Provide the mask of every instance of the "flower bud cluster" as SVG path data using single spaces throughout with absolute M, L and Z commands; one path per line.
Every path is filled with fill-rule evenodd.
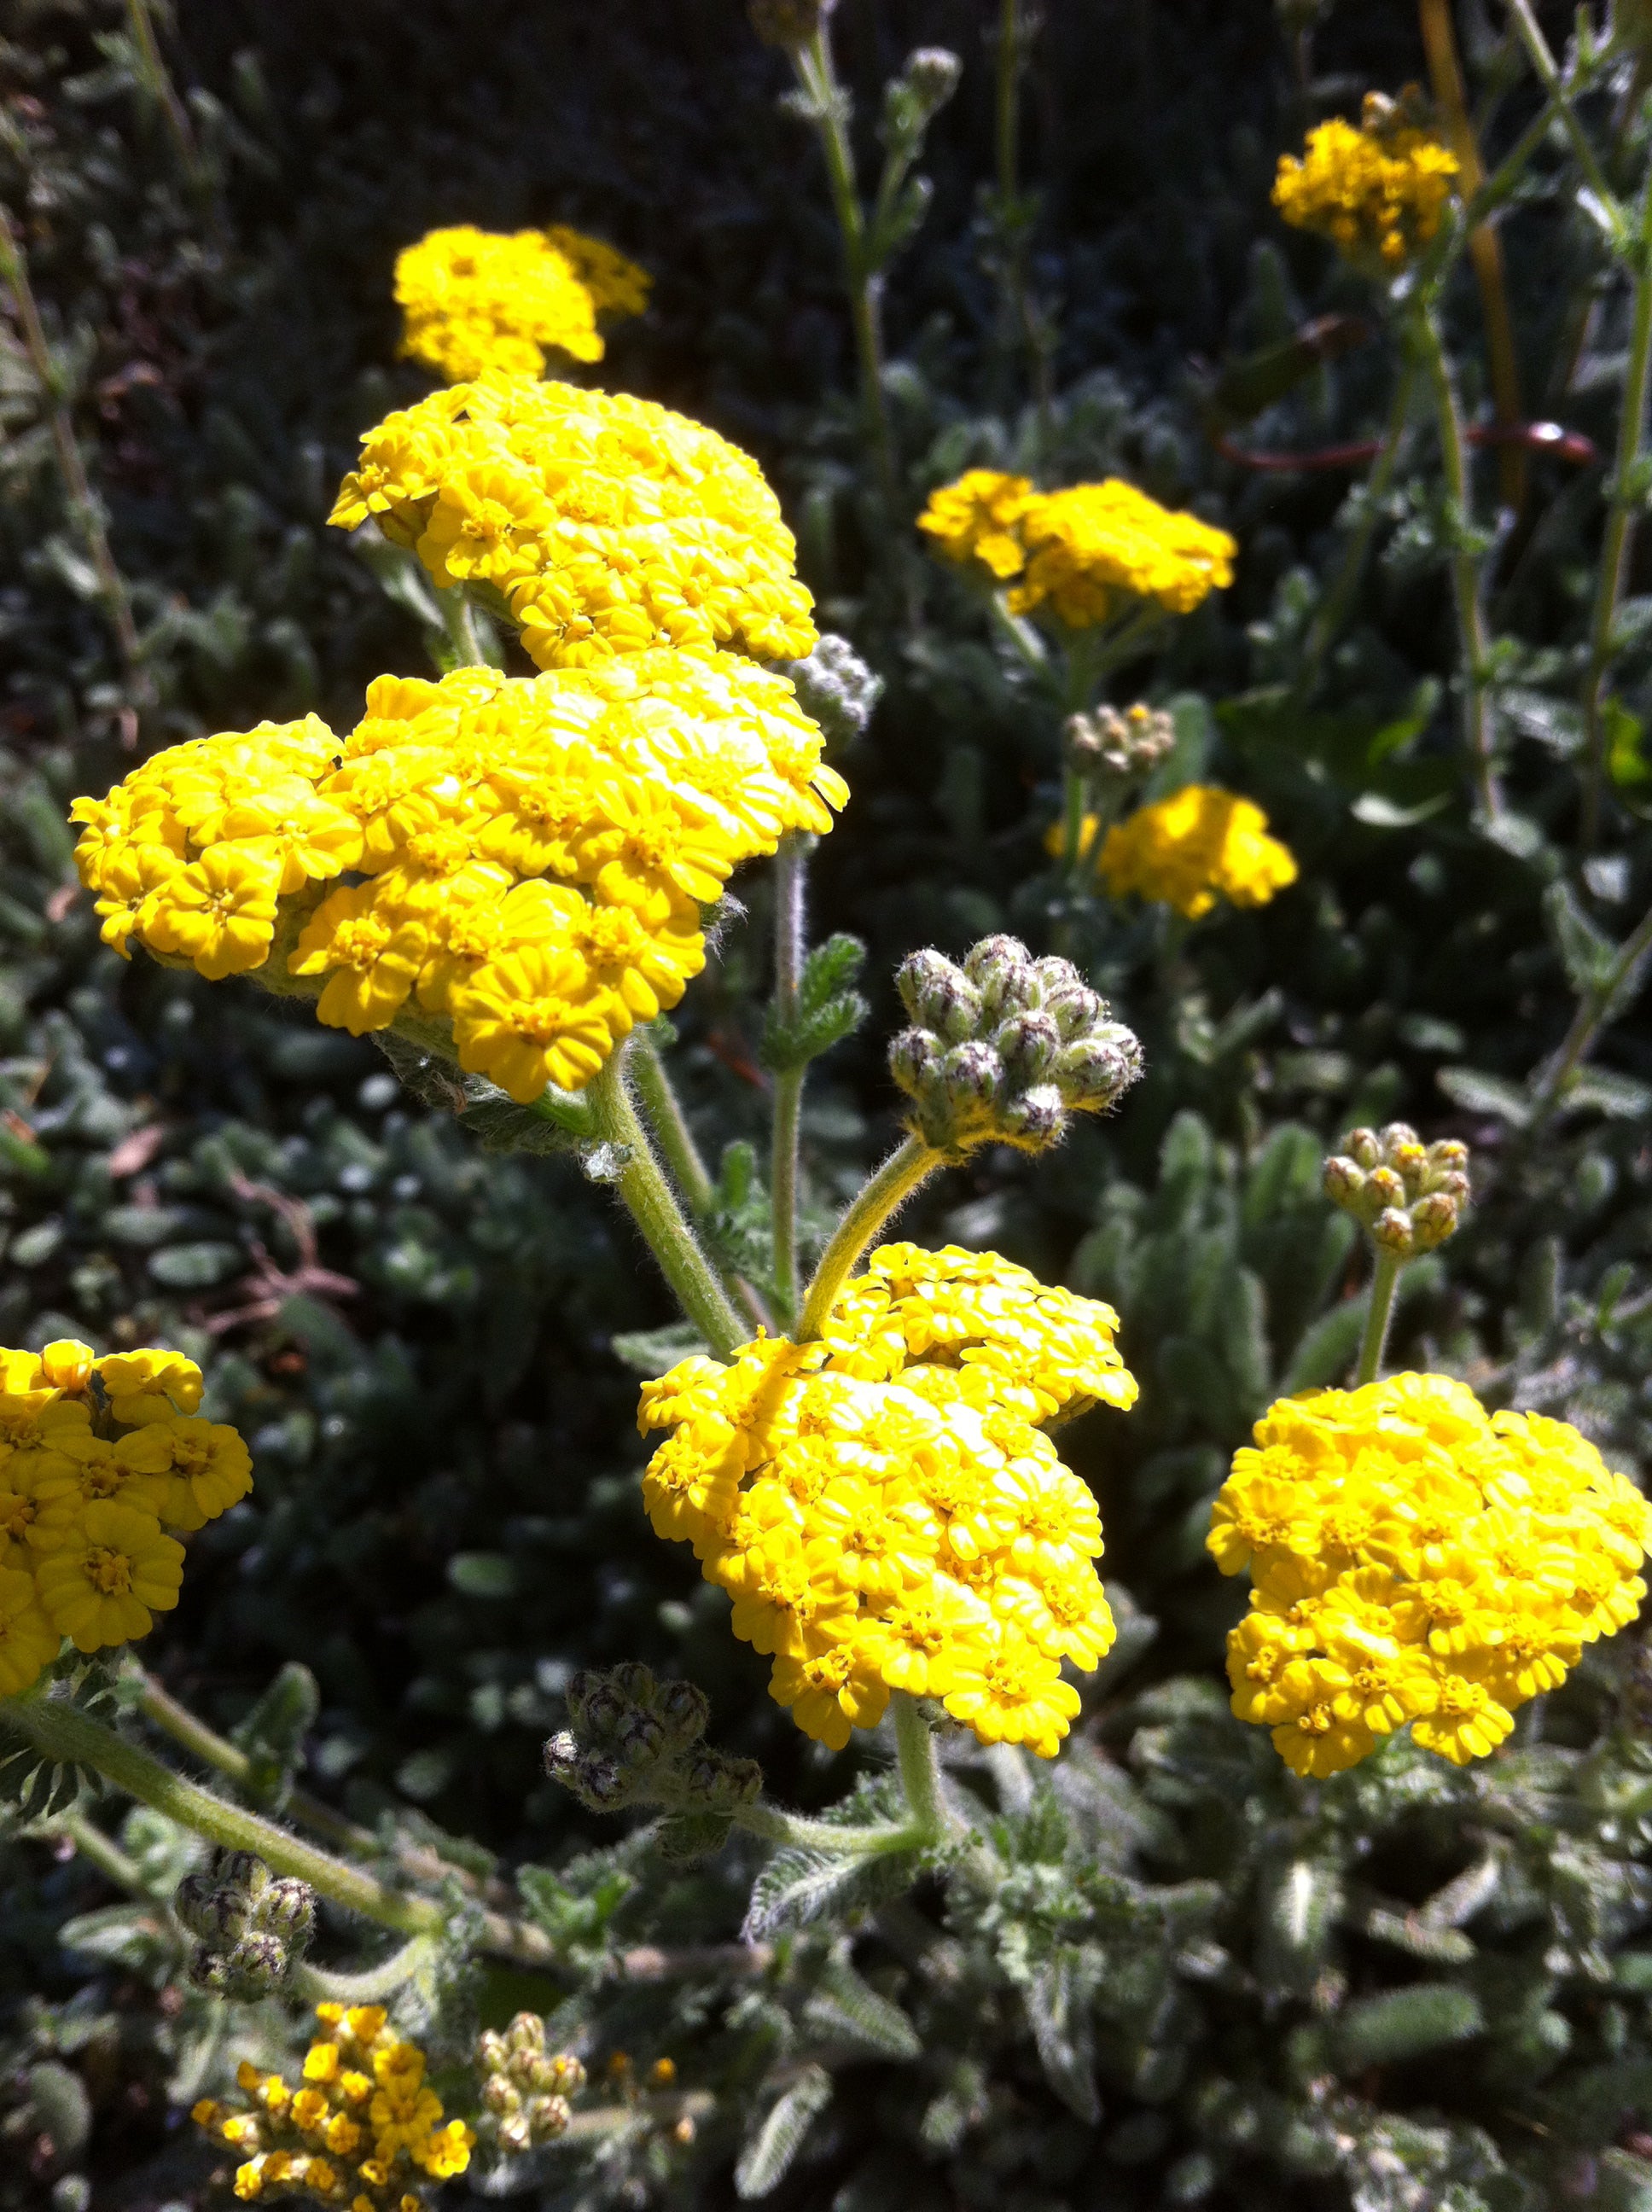
M 683 1680 L 658 1681 L 641 1662 L 627 1662 L 608 1671 L 582 1670 L 574 1675 L 566 1693 L 571 1726 L 551 1738 L 544 1748 L 546 1771 L 592 1810 L 611 1813 L 632 1803 L 656 1803 L 683 1813 L 727 1815 L 755 1798 L 761 1787 L 761 1771 L 754 1760 L 730 1759 L 702 1742 L 710 1708 L 702 1691 Z
M 807 657 L 779 664 L 779 672 L 791 678 L 800 709 L 817 725 L 825 738 L 827 755 L 841 753 L 864 733 L 884 689 L 884 680 L 864 661 L 847 639 L 832 633 L 823 633 Z
M 300 1879 L 274 1877 L 266 1864 L 252 1852 L 221 1852 L 211 1869 L 186 1876 L 175 1893 L 173 1910 L 197 1943 L 188 1969 L 195 1985 L 222 1996 L 253 2002 L 277 1988 L 307 1947 L 314 1929 L 315 1902 L 313 1887 Z
M 1110 706 L 1069 716 L 1063 726 L 1064 754 L 1067 768 L 1089 782 L 1118 784 L 1145 776 L 1171 751 L 1175 739 L 1175 723 L 1170 714 L 1138 702 L 1121 711 Z
M 1072 1111 L 1098 1111 L 1110 1106 L 1142 1071 L 1141 1045 L 1128 1029 L 1111 1019 L 1108 1006 L 1066 959 L 1035 958 L 1017 939 L 1002 934 L 981 940 L 959 967 L 932 949 L 912 954 L 897 972 L 897 988 L 913 1024 L 890 1046 L 890 1073 L 913 1104 L 905 1126 L 936 1150 L 957 1158 L 984 1142 L 1003 1142 L 1034 1152 L 1060 1141 Z
M 489 2030 L 480 2036 L 475 2049 L 476 2063 L 483 2078 L 480 2100 L 495 2119 L 499 2145 L 508 2153 L 521 2153 L 552 2141 L 566 2132 L 573 2115 L 569 2100 L 585 2086 L 586 2069 L 577 2055 L 547 2051 L 545 2022 L 540 2015 L 525 2010 L 516 2014 L 503 2033 Z
M 1345 1139 L 1345 1152 L 1329 1158 L 1324 1170 L 1324 1188 L 1333 1202 L 1360 1222 L 1382 1251 L 1402 1259 L 1431 1250 L 1455 1234 L 1470 1196 L 1467 1146 L 1455 1139 L 1424 1145 L 1412 1127 L 1396 1121 L 1378 1131 L 1357 1127 Z

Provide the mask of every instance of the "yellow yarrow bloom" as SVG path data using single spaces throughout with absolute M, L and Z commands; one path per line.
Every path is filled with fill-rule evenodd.
M 201 1370 L 182 1355 L 162 1348 L 100 1357 L 78 1340 L 59 1339 L 38 1353 L 0 1347 L 0 1697 L 28 1688 L 58 1654 L 65 1635 L 84 1653 L 116 1645 L 148 1634 L 155 1614 L 177 1604 L 185 1549 L 167 1530 L 192 1531 L 226 1510 L 252 1487 L 250 1455 L 234 1429 L 195 1418 L 202 1391 Z
M 1116 478 L 1047 493 L 1037 492 L 1027 478 L 989 471 L 973 471 L 933 494 L 918 523 L 949 560 L 977 568 L 985 583 L 1008 586 L 1007 605 L 1017 615 L 1045 610 L 1069 630 L 1092 628 L 1149 602 L 1172 614 L 1189 613 L 1213 590 L 1230 585 L 1237 546 L 1231 537 L 1185 512 L 1168 509 L 1135 487 Z
M 1228 1668 L 1236 1716 L 1272 1729 L 1273 1743 L 1295 1772 L 1321 1777 L 1357 1764 L 1394 1730 L 1410 1725 L 1415 1741 L 1457 1765 L 1489 1753 L 1509 1734 L 1519 1705 L 1563 1681 L 1585 1644 L 1627 1625 L 1647 1593 L 1640 1571 L 1652 1542 L 1652 1504 L 1570 1425 L 1537 1414 L 1486 1413 L 1467 1386 L 1438 1375 L 1403 1373 L 1351 1391 L 1326 1390 L 1275 1403 L 1240 1450 L 1214 1507 L 1208 1547 L 1224 1574 L 1250 1573 L 1252 1609 L 1228 1638 Z
M 692 1544 L 707 1578 L 731 1594 L 734 1633 L 774 1659 L 770 1693 L 811 1737 L 841 1749 L 853 1728 L 876 1726 L 894 1689 L 940 1698 L 986 1742 L 1015 1741 L 1051 1758 L 1079 1708 L 1062 1661 L 1092 1668 L 1114 1640 L 1114 1623 L 1093 1564 L 1103 1545 L 1094 1495 L 1060 1462 L 1040 1424 L 1100 1401 L 1127 1408 L 1137 1391 L 1113 1344 L 1118 1320 L 1108 1307 L 1047 1287 L 995 1255 L 883 1247 L 837 1300 L 820 1341 L 804 1346 L 760 1337 L 726 1362 L 696 1356 L 643 1388 L 639 1425 L 671 1431 L 645 1471 L 643 1497 L 657 1534 Z
M 1335 118 L 1309 132 L 1303 157 L 1282 157 L 1272 198 L 1287 222 L 1329 237 L 1346 258 L 1374 274 L 1394 273 L 1416 257 L 1435 238 L 1460 173 L 1458 159 L 1444 144 L 1406 118 L 1406 106 L 1368 94 L 1360 127 Z
M 1221 898 L 1239 906 L 1261 906 L 1297 878 L 1297 865 L 1288 848 L 1267 834 L 1267 816 L 1254 802 L 1217 787 L 1190 784 L 1172 796 L 1141 808 L 1106 832 L 1097 866 L 1110 895 L 1121 898 L 1133 893 L 1149 901 L 1168 904 L 1191 921 L 1209 913 Z M 1098 825 L 1092 816 L 1084 823 L 1080 854 L 1091 854 Z M 1050 850 L 1060 851 L 1059 824 L 1046 842 Z
M 301 2063 L 302 2086 L 295 2091 L 277 2074 L 262 2077 L 245 2064 L 236 2078 L 251 2106 L 240 2111 L 208 2099 L 193 2107 L 191 2118 L 211 2140 L 253 2154 L 236 2172 L 236 2193 L 249 2200 L 279 2185 L 329 2205 L 350 2207 L 350 2212 L 422 2212 L 428 2202 L 422 2182 L 448 2179 L 467 2172 L 477 2136 L 463 2120 L 446 2118 L 440 2097 L 425 2081 L 426 2057 L 421 2047 L 396 2035 L 382 2007 L 324 2004 L 315 2008 L 319 2031 Z
M 582 1088 L 633 1026 L 676 1005 L 705 961 L 701 913 L 743 862 L 772 854 L 788 831 L 826 832 L 848 793 L 788 679 L 733 654 L 653 650 L 521 680 L 471 666 L 433 681 L 385 677 L 369 686 L 363 720 L 342 740 L 316 720 L 192 741 L 155 756 L 104 799 L 76 801 L 81 874 L 98 896 L 106 942 L 184 957 L 179 888 L 198 875 L 261 886 L 255 926 L 240 909 L 222 923 L 234 937 L 236 971 L 264 972 L 274 988 L 310 988 L 322 1023 L 362 1035 L 415 1017 L 447 1024 L 455 1059 L 527 1103 L 550 1084 Z M 228 973 L 219 943 L 203 945 L 191 963 L 210 976 Z
M 602 359 L 604 349 L 598 322 L 642 312 L 651 282 L 644 272 L 612 248 L 562 226 L 500 235 L 465 225 L 436 229 L 402 252 L 396 264 L 394 294 L 405 318 L 401 354 L 434 368 L 451 385 L 491 372 L 539 376 L 551 351 L 586 363 Z
M 364 434 L 361 462 L 343 481 L 331 520 L 349 528 L 373 518 L 392 541 L 413 547 L 437 584 L 485 583 L 502 596 L 530 656 L 540 668 L 586 665 L 670 646 L 703 655 L 721 646 L 766 660 L 805 656 L 817 641 L 810 595 L 795 574 L 795 543 L 762 471 L 749 456 L 708 428 L 649 401 L 519 376 L 489 375 L 393 414 Z

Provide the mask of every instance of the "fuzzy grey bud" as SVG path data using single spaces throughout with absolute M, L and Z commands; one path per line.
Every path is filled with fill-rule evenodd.
M 1382 1151 L 1376 1133 L 1369 1128 L 1357 1127 L 1349 1133 L 1345 1139 L 1345 1149 L 1358 1166 L 1369 1172 L 1382 1163 Z
M 966 957 L 963 972 L 980 990 L 982 1012 L 991 1018 L 1033 1003 L 1036 970 L 1023 945 L 1005 933 L 979 941 Z
M 980 1014 L 980 997 L 972 981 L 939 952 L 926 949 L 910 955 L 896 973 L 896 988 L 913 1023 L 951 1042 L 959 1042 L 971 1034 Z
M 1172 716 L 1139 702 L 1121 711 L 1110 707 L 1069 717 L 1062 730 L 1066 765 L 1088 782 L 1115 789 L 1151 772 L 1174 746 L 1175 733 Z
M 501 2118 L 508 2117 L 519 2111 L 522 2100 L 520 2094 L 515 2084 L 503 2073 L 492 2073 L 484 2081 L 481 2093 L 482 2101 L 486 2108 Z
M 522 2010 L 513 2016 L 506 2032 L 505 2041 L 512 2053 L 538 2054 L 544 2051 L 546 2038 L 545 2023 L 541 2016 L 531 2011 Z
M 1003 1111 L 1000 1130 L 1005 1140 L 1030 1150 L 1042 1150 L 1058 1138 L 1063 1131 L 1066 1118 L 1062 1094 L 1053 1086 L 1039 1086 L 1028 1090 Z
M 920 112 L 922 122 L 926 124 L 953 96 L 962 78 L 962 63 L 957 53 L 942 47 L 924 47 L 914 50 L 907 58 L 902 78 Z
M 485 2074 L 499 2071 L 505 2064 L 509 2055 L 509 2049 L 503 2035 L 495 2030 L 487 2030 L 480 2035 L 475 2046 L 474 2059 L 477 2068 Z
M 651 1669 L 641 1662 L 629 1661 L 620 1662 L 609 1671 L 607 1680 L 617 1694 L 638 1705 L 652 1705 L 656 1692 L 655 1679 Z
M 704 1692 L 695 1685 L 681 1679 L 669 1680 L 659 1686 L 655 1709 L 662 1723 L 678 1746 L 698 1741 L 703 1735 L 710 1719 L 710 1704 Z
M 1104 1023 L 1061 1051 L 1054 1064 L 1054 1081 L 1066 1104 L 1075 1110 L 1100 1111 L 1110 1106 L 1140 1075 L 1145 1063 L 1141 1048 L 1133 1033 L 1118 1024 Z
M 1063 1039 L 1056 1024 L 1046 1012 L 1037 1012 L 1014 1015 L 997 1030 L 993 1041 L 1008 1080 L 1017 1086 L 1042 1083 L 1054 1066 Z
M 310 1885 L 297 1878 L 288 1877 L 272 1881 L 257 1902 L 257 1916 L 264 1928 L 278 1935 L 291 1946 L 306 1947 L 313 1933 L 315 1920 L 315 1893 Z
M 526 2108 L 531 2142 L 537 2145 L 554 2140 L 566 2132 L 572 2120 L 571 2108 L 566 2098 L 557 2094 L 538 2095 L 531 2100 Z
M 635 1708 L 627 1715 L 615 1734 L 614 1745 L 617 1757 L 625 1766 L 632 1770 L 653 1764 L 666 1747 L 667 1735 L 664 1725 L 654 1712 Z
M 1399 1257 L 1410 1257 L 1414 1249 L 1415 1241 L 1411 1214 L 1406 1209 L 1395 1206 L 1381 1211 L 1369 1226 L 1372 1240 L 1382 1251 Z
M 872 672 L 845 638 L 825 632 L 806 659 L 780 664 L 780 672 L 792 679 L 800 707 L 822 730 L 829 756 L 844 750 L 864 733 L 884 688 L 883 679 Z

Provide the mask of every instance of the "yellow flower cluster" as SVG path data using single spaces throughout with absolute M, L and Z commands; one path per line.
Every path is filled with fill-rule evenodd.
M 635 314 L 646 306 L 650 280 L 641 270 L 610 247 L 564 227 L 498 235 L 466 225 L 436 229 L 399 254 L 395 269 L 394 295 L 404 314 L 402 356 L 421 361 L 453 384 L 494 371 L 510 375 L 541 376 L 549 350 L 588 363 L 603 358 L 599 318 Z
M 436 393 L 368 430 L 358 469 L 345 477 L 330 520 L 351 528 L 372 516 L 392 541 L 414 548 L 439 586 L 484 585 L 501 596 L 538 667 L 580 665 L 668 645 L 701 654 L 722 645 L 767 659 L 805 657 L 816 642 L 810 594 L 795 576 L 795 545 L 774 494 L 754 460 L 710 429 L 649 401 L 520 377 L 495 376 Z
M 582 1088 L 633 1025 L 675 1004 L 705 959 L 699 915 L 739 862 L 772 852 L 787 830 L 826 831 L 847 793 L 786 678 L 730 653 L 698 658 L 661 650 L 520 680 L 471 666 L 433 681 L 383 677 L 368 687 L 366 717 L 342 743 L 319 720 L 193 740 L 153 757 L 103 799 L 76 801 L 81 877 L 94 890 L 105 939 L 125 954 L 133 940 L 215 979 L 265 966 L 319 993 L 319 1018 L 357 1035 L 418 1018 L 448 1026 L 459 1061 L 526 1103 L 553 1083 Z
M 153 1626 L 153 1613 L 177 1604 L 185 1553 L 167 1528 L 191 1532 L 223 1512 L 252 1488 L 250 1455 L 235 1429 L 196 1417 L 203 1382 L 195 1363 L 169 1350 L 149 1350 L 99 1357 L 76 1340 L 59 1340 L 38 1353 L 0 1348 L 0 1696 L 20 1693 L 58 1656 L 63 1636 L 85 1653 L 141 1638 Z
M 1349 1392 L 1328 1390 L 1275 1403 L 1254 1431 L 1255 1448 L 1242 1448 L 1214 1507 L 1209 1547 L 1224 1574 L 1250 1570 L 1251 1609 L 1228 1640 L 1235 1714 L 1272 1729 L 1274 1745 L 1296 1773 L 1321 1777 L 1354 1765 L 1407 1722 L 1418 1743 L 1458 1765 L 1492 1752 L 1510 1731 L 1515 1708 L 1562 1682 L 1585 1644 L 1627 1625 L 1647 1593 L 1640 1571 L 1652 1539 L 1652 1504 L 1570 1425 L 1539 1415 L 1487 1414 L 1466 1385 L 1438 1375 L 1403 1373 Z
M 1017 615 L 1046 608 L 1071 630 L 1095 627 L 1145 601 L 1176 615 L 1191 611 L 1214 589 L 1230 586 L 1236 546 L 1231 537 L 1185 512 L 1170 510 L 1120 478 L 1042 494 L 1025 477 L 975 470 L 933 494 L 918 522 L 950 560 L 979 565 L 994 584 L 1011 583 L 1006 605 Z
M 1266 833 L 1267 816 L 1254 802 L 1213 787 L 1190 785 L 1163 800 L 1139 808 L 1125 821 L 1107 830 L 1097 865 L 1109 892 L 1114 898 L 1133 894 L 1169 906 L 1190 920 L 1211 912 L 1220 897 L 1242 907 L 1263 905 L 1297 878 L 1297 866 L 1289 848 Z M 1099 823 L 1093 815 L 1083 823 L 1081 854 L 1091 854 Z M 1060 852 L 1061 832 L 1058 823 L 1046 840 L 1051 852 Z
M 1457 158 L 1431 135 L 1406 120 L 1404 107 L 1369 94 L 1360 128 L 1336 118 L 1310 131 L 1302 159 L 1282 157 L 1272 197 L 1288 223 L 1327 235 L 1350 261 L 1378 270 L 1394 271 L 1409 261 L 1435 237 L 1460 170 Z
M 323 2003 L 315 2008 L 321 2032 L 305 2056 L 300 2087 L 243 2063 L 236 2081 L 252 2105 L 236 2111 L 211 2098 L 197 2102 L 191 2118 L 210 2138 L 245 2155 L 234 2176 L 234 2193 L 245 2202 L 294 2190 L 349 2212 L 422 2212 L 421 2178 L 435 2182 L 465 2172 L 477 2137 L 460 2119 L 445 2121 L 442 2100 L 425 2080 L 426 2056 L 417 2045 L 395 2035 L 381 2007 Z
M 839 1297 L 818 1343 L 756 1339 L 726 1364 L 698 1356 L 643 1389 L 640 1427 L 671 1429 L 644 1474 L 644 1498 L 657 1534 L 692 1543 L 706 1578 L 731 1593 L 734 1633 L 774 1659 L 771 1694 L 811 1736 L 841 1749 L 853 1726 L 875 1727 L 893 1689 L 938 1698 L 985 1742 L 1022 1741 L 1043 1758 L 1054 1756 L 1080 1702 L 1060 1673 L 1063 1658 L 1093 1668 L 1114 1639 L 1113 1620 L 1092 1562 L 1103 1549 L 1098 1512 L 1090 1489 L 1061 1464 L 1042 1425 L 1100 1402 L 1127 1409 L 1138 1391 L 1113 1342 L 1117 1317 L 1107 1306 L 1048 1287 L 996 1255 L 884 1246 Z

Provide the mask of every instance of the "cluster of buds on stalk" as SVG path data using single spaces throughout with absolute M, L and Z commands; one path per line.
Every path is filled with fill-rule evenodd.
M 896 1036 L 890 1048 L 890 1073 L 913 1104 L 906 1121 L 908 1132 L 953 1159 L 984 1143 L 1000 1142 L 1029 1152 L 1043 1151 L 1064 1136 L 1070 1113 L 1105 1110 L 1140 1075 L 1144 1059 L 1134 1033 L 1111 1019 L 1108 1006 L 1065 958 L 1035 958 L 1017 939 L 1000 934 L 979 942 L 958 967 L 934 950 L 910 956 L 897 973 L 897 987 L 913 1025 Z
M 515 2015 L 503 2033 L 489 2030 L 481 2035 L 475 2048 L 475 2063 L 483 2077 L 480 2101 L 495 2119 L 498 2142 L 503 2150 L 515 2154 L 538 2148 L 566 2133 L 573 2116 L 569 2100 L 586 2085 L 586 2069 L 577 2055 L 547 2051 L 545 2021 L 537 2014 L 525 2010 Z
M 629 1661 L 607 1671 L 580 1670 L 568 1685 L 567 1700 L 571 1726 L 551 1738 L 544 1747 L 546 1771 L 592 1810 L 610 1813 L 635 1803 L 657 1803 L 674 1816 L 661 1828 L 660 1843 L 668 1854 L 689 1856 L 721 1845 L 738 1808 L 754 1801 L 762 1787 L 761 1770 L 754 1760 L 730 1758 L 703 1743 L 710 1708 L 702 1691 L 681 1679 L 656 1682 L 650 1668 Z
M 864 734 L 884 688 L 883 678 L 874 672 L 845 638 L 832 633 L 823 633 L 807 658 L 779 664 L 779 672 L 791 678 L 800 706 L 822 731 L 829 756 L 840 753 Z
M 315 1894 L 309 1884 L 293 1877 L 275 1878 L 264 1861 L 249 1851 L 220 1852 L 210 1869 L 186 1876 L 175 1892 L 173 1911 L 197 1943 L 187 1970 L 194 1984 L 221 1996 L 253 2002 L 278 1988 L 307 1948 L 315 1926 Z
M 1327 1160 L 1323 1182 L 1327 1197 L 1363 1224 L 1380 1250 L 1406 1260 L 1436 1248 L 1455 1234 L 1470 1196 L 1467 1146 L 1454 1139 L 1424 1145 L 1410 1125 L 1395 1122 L 1378 1131 L 1357 1127 L 1345 1138 L 1345 1152 Z
M 1176 736 L 1171 714 L 1138 702 L 1121 711 L 1108 705 L 1069 716 L 1063 726 L 1064 760 L 1067 768 L 1086 783 L 1111 793 L 1127 783 L 1145 779 L 1171 750 Z

